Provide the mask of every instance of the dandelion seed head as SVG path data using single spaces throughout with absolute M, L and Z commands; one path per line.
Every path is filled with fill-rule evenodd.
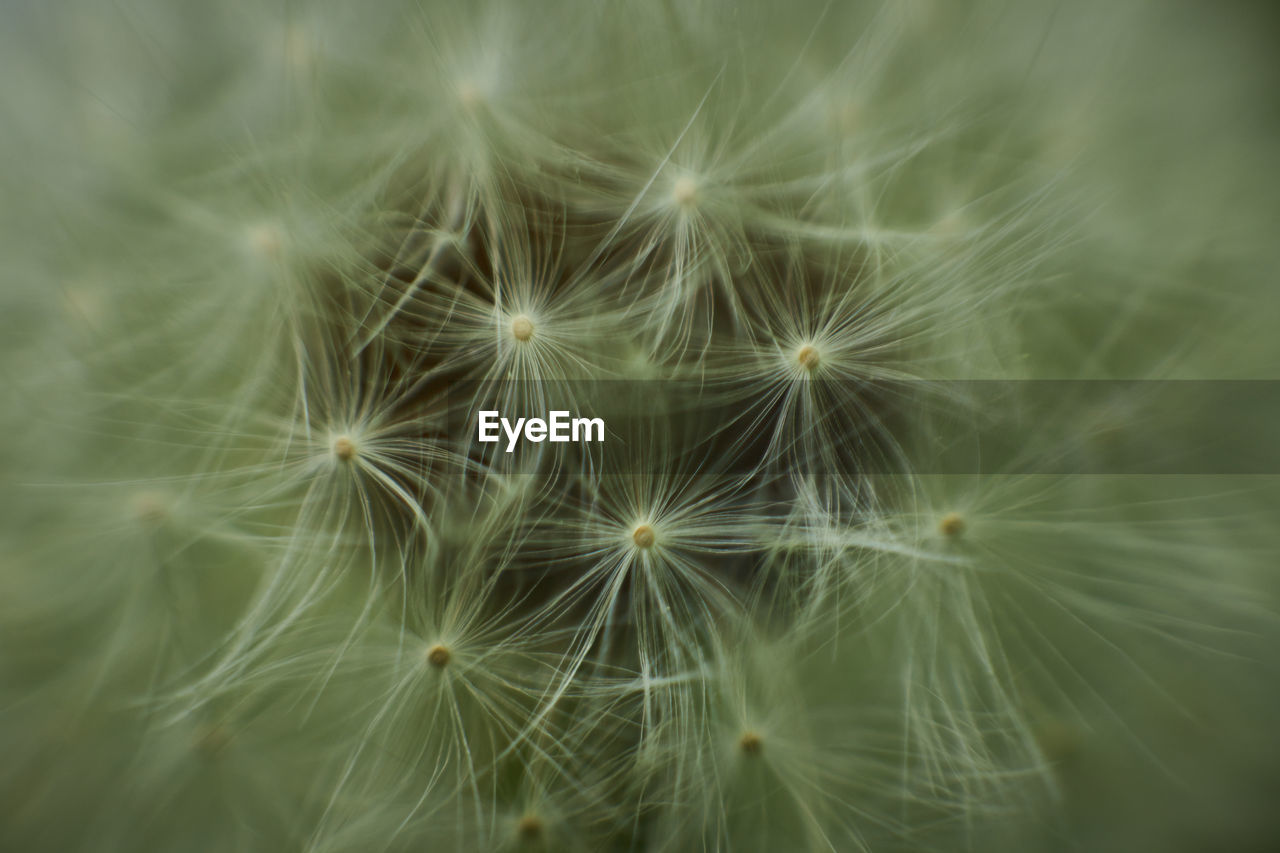
M 503 2 L 296 17 L 245 32 L 242 12 L 190 21 L 158 2 L 130 3 L 116 35 L 64 15 L 21 59 L 65 45 L 69 56 L 8 89 L 22 115 L 15 182 L 17 231 L 51 235 L 14 266 L 16 281 L 44 268 L 44 280 L 2 298 L 20 385 L 6 396 L 74 423 L 85 444 L 37 434 L 32 460 L 16 434 L 0 461 L 39 486 L 37 506 L 11 494 L 14 526 L 22 572 L 0 570 L 0 612 L 35 641 L 12 669 L 57 718 L 21 703 L 55 751 L 113 737 L 119 707 L 138 707 L 163 750 L 102 754 L 132 771 L 130 784 L 22 801 L 22 818 L 105 808 L 152 833 L 203 830 L 202 795 L 170 797 L 179 758 L 250 778 L 300 777 L 270 788 L 262 838 L 273 841 L 277 814 L 308 813 L 308 850 L 495 845 L 503 849 L 870 849 L 881 837 L 944 846 L 962 820 L 1010 811 L 1004 789 L 1081 750 L 1107 752 L 1093 709 L 1109 711 L 1102 689 L 1146 676 L 1146 640 L 1200 627 L 1175 609 L 1252 591 L 1253 561 L 1194 573 L 1238 544 L 1215 495 L 1209 516 L 1166 517 L 1164 487 L 1128 521 L 1109 509 L 1112 485 L 1030 477 L 928 478 L 934 454 L 948 453 L 951 406 L 971 399 L 925 379 L 1127 373 L 1146 353 L 1147 311 L 1107 311 L 1100 353 L 1087 298 L 1060 305 L 1065 285 L 1163 282 L 1198 291 L 1200 244 L 1165 246 L 1101 206 L 1113 168 L 1093 157 L 1127 127 L 1050 61 L 1076 50 L 1059 20 L 1024 86 L 987 86 L 1024 66 L 1021 14 L 993 31 L 1017 49 L 972 61 L 959 36 L 988 29 L 934 0 L 906 0 L 867 21 L 828 3 L 802 15 L 752 8 L 727 32 L 706 3 L 558 15 Z M 516 417 L 551 412 L 653 416 L 622 454 L 551 447 L 509 467 L 448 426 L 482 402 Z M 1107 408 L 1065 425 L 1094 442 L 1130 423 Z M 596 380 L 652 379 L 638 405 Z M 688 378 L 710 395 L 704 412 L 666 391 Z M 1027 706 L 1043 694 L 1076 718 L 1047 721 Z M 59 326 L 47 343 L 24 328 L 35 310 Z M 41 623 L 59 619 L 74 633 L 48 647 Z M 255 34 L 261 66 L 233 74 Z M 9 762 L 20 781 L 48 747 Z M 76 493 L 64 532 L 44 522 Z M 1143 488 L 1117 479 L 1117 505 Z M 181 641 L 152 649 L 157 626 Z M 1019 295 L 1043 280 L 1045 302 Z M 897 416 L 923 394 L 923 414 Z M 620 33 L 646 48 L 618 51 Z

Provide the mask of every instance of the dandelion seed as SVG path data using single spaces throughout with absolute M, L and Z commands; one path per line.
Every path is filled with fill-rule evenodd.
M 332 446 L 332 453 L 340 460 L 346 462 L 351 460 L 357 455 L 357 448 L 353 440 L 344 434 L 334 439 Z
M 533 324 L 530 318 L 522 314 L 513 319 L 511 325 L 511 331 L 514 338 L 518 341 L 525 342 L 530 340 L 533 334 L 534 328 Z
M 426 659 L 431 666 L 441 669 L 448 665 L 451 661 L 452 657 L 451 651 L 442 644 L 435 644 L 427 652 Z
M 819 365 L 820 361 L 820 356 L 818 350 L 813 346 L 809 344 L 805 344 L 799 348 L 796 354 L 796 360 L 802 368 L 811 373 L 815 371 Z
M 91 322 L 96 322 L 104 318 L 107 304 L 101 287 L 93 285 L 80 285 L 67 288 L 62 295 L 65 310 L 68 316 L 77 320 L 87 320 Z
M 523 840 L 532 842 L 541 838 L 544 831 L 544 824 L 542 820 L 539 816 L 532 814 L 527 814 L 520 818 L 516 827 L 517 835 Z
M 753 731 L 747 731 L 742 734 L 739 740 L 738 745 L 740 750 L 744 755 L 751 756 L 756 756 L 761 752 L 763 745 L 762 737 L 757 733 Z
M 1035 740 L 1045 758 L 1054 762 L 1066 761 L 1078 753 L 1081 747 L 1081 737 L 1079 731 L 1067 723 L 1060 720 L 1048 720 L 1041 723 L 1034 731 Z
M 219 725 L 210 725 L 201 728 L 196 734 L 193 745 L 196 751 L 206 758 L 214 758 L 221 754 L 228 746 L 233 737 L 226 727 Z
M 862 105 L 852 100 L 844 100 L 834 106 L 832 110 L 835 126 L 843 133 L 848 134 L 860 129 L 862 122 L 864 110 Z
M 484 99 L 483 93 L 481 87 L 469 80 L 459 81 L 456 87 L 456 92 L 459 103 L 467 110 L 473 109 L 480 105 Z
M 655 534 L 651 526 L 647 524 L 640 524 L 632 531 L 632 538 L 637 548 L 647 549 L 653 546 L 656 540 Z
M 965 521 L 962 515 L 956 512 L 950 512 L 943 516 L 939 522 L 938 528 L 940 533 L 949 538 L 957 538 L 963 534 L 966 526 Z
M 251 253 L 256 257 L 268 260 L 274 260 L 280 257 L 284 244 L 284 237 L 280 228 L 271 223 L 261 223 L 250 228 L 246 236 L 246 240 Z
M 963 209 L 956 209 L 946 213 L 935 222 L 932 229 L 933 233 L 943 238 L 952 239 L 965 236 L 973 227 L 967 222 Z
M 697 182 L 691 176 L 682 176 L 675 181 L 672 192 L 673 199 L 681 207 L 691 207 L 697 202 L 698 194 Z
M 135 496 L 132 507 L 134 516 L 140 523 L 150 526 L 157 526 L 168 520 L 170 513 L 170 506 L 163 496 L 154 492 L 144 492 Z
M 285 33 L 284 44 L 284 57 L 289 64 L 296 72 L 303 73 L 310 71 L 316 58 L 316 51 L 314 41 L 303 28 L 294 26 Z

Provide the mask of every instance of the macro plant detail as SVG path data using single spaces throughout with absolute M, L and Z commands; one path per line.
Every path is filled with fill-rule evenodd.
M 1206 440 L 1274 418 L 1276 221 L 1275 76 L 1266 63 L 1266 11 L 1247 5 L 886 0 L 840 3 L 445 0 L 16 3 L 0 12 L 3 214 L 0 601 L 0 847 L 25 850 L 601 851 L 1266 850 L 1277 771 L 1276 456 L 1263 445 Z M 1212 412 L 1195 390 L 1220 379 L 1258 383 L 1253 404 Z

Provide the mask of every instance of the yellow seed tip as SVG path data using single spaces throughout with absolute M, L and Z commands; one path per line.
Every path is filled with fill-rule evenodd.
M 521 817 L 517 825 L 517 834 L 522 838 L 526 840 L 535 840 L 541 836 L 544 828 L 543 820 L 536 815 L 530 814 Z
M 517 340 L 522 342 L 530 340 L 533 334 L 534 329 L 532 321 L 526 315 L 519 315 L 512 320 L 511 329 L 512 334 Z
M 952 538 L 959 537 L 965 530 L 965 522 L 963 517 L 957 512 L 950 512 L 941 518 L 938 525 L 940 533 L 945 536 Z
M 252 251 L 261 258 L 274 259 L 278 258 L 282 251 L 284 243 L 283 235 L 278 227 L 269 223 L 262 223 L 251 227 L 247 238 Z
M 813 346 L 809 344 L 805 344 L 798 349 L 795 356 L 796 360 L 800 366 L 806 370 L 811 372 L 816 369 L 820 361 L 820 356 L 818 350 Z
M 698 189 L 696 181 L 692 178 L 688 176 L 683 176 L 675 181 L 672 191 L 672 196 L 676 203 L 685 207 L 693 205 L 697 201 Z
M 426 650 L 426 662 L 438 669 L 444 669 L 453 659 L 453 653 L 447 648 L 437 643 L 432 647 Z
M 481 104 L 485 98 L 481 87 L 472 81 L 468 80 L 459 81 L 456 87 L 456 92 L 459 102 L 464 108 L 469 110 L 474 108 Z
M 654 545 L 656 537 L 652 527 L 647 524 L 640 524 L 633 530 L 632 537 L 635 545 L 640 548 L 645 549 L 652 547 Z
M 450 663 L 452 655 L 449 649 L 443 645 L 439 644 L 434 644 L 428 651 L 426 656 L 428 663 L 437 668 L 442 668 L 446 666 Z
M 151 492 L 144 492 L 135 496 L 132 503 L 135 518 L 140 522 L 147 525 L 158 525 L 163 523 L 169 518 L 170 510 L 168 503 L 162 495 Z
M 332 446 L 332 452 L 340 461 L 348 461 L 354 458 L 357 452 L 356 445 L 350 437 L 343 435 L 334 439 Z
M 197 732 L 195 738 L 195 749 L 205 756 L 212 758 L 223 752 L 229 745 L 232 739 L 231 733 L 223 725 L 211 724 L 200 728 Z

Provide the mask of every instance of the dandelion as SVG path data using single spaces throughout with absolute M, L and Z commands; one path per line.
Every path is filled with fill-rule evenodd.
M 1273 493 L 1268 477 L 1071 475 L 1124 443 L 1165 453 L 1144 393 L 1101 404 L 1060 391 L 1048 409 L 1024 380 L 1262 376 L 1276 363 L 1267 307 L 1274 139 L 1252 116 L 1271 98 L 1263 53 L 1240 22 L 1061 3 L 631 3 L 379 0 L 347 11 L 328 3 L 67 3 L 6 5 L 0 30 L 5 285 L 0 287 L 0 754 L 0 848 L 24 849 L 877 851 L 1095 845 L 1269 836 L 1247 805 L 1187 809 L 1165 780 L 1199 803 L 1264 775 L 1273 690 L 1254 666 L 1275 660 Z M 1203 420 L 1219 434 L 1270 417 L 1263 402 Z M 559 441 L 565 415 L 590 437 Z M 489 442 L 494 422 L 519 438 Z

